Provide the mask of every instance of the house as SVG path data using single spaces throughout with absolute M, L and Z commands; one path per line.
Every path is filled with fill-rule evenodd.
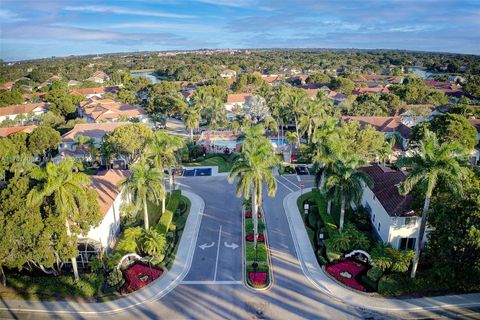
M 90 229 L 84 240 L 79 238 L 79 242 L 85 242 L 86 239 L 99 243 L 102 249 L 108 253 L 112 250 L 116 242 L 118 234 L 120 230 L 120 207 L 126 201 L 122 199 L 122 192 L 117 186 L 121 180 L 125 179 L 130 175 L 130 171 L 125 171 L 113 169 L 101 172 L 94 176 L 90 176 L 92 187 L 98 194 L 98 202 L 103 218 L 98 226 Z
M 193 96 L 193 95 L 195 91 L 196 90 L 182 90 L 181 93 L 184 97 L 187 100 L 185 101 L 190 101 Z
M 477 144 L 474 150 L 471 155 L 472 156 L 471 160 L 473 164 L 479 165 L 480 163 L 480 119 L 468 119 L 469 123 L 477 130 Z
M 402 139 L 401 145 L 404 150 L 407 148 L 407 143 L 409 138 L 411 134 L 411 129 L 401 122 L 401 117 L 372 117 L 350 116 L 342 116 L 341 121 L 347 122 L 354 121 L 358 121 L 361 126 L 372 125 L 377 131 L 385 133 L 387 135 L 391 135 L 397 132 Z
M 220 75 L 223 79 L 224 78 L 230 79 L 236 77 L 237 73 L 236 71 L 230 69 L 227 69 L 223 70 L 220 74 Z
M 93 97 L 102 98 L 104 97 L 106 93 L 110 93 L 114 94 L 118 92 L 120 87 L 116 86 L 110 86 L 108 87 L 84 88 L 70 90 L 69 93 L 75 95 L 83 95 L 88 99 Z
M 225 104 L 225 109 L 230 112 L 234 112 L 237 108 L 242 108 L 249 99 L 251 99 L 252 95 L 253 94 L 247 93 L 240 93 L 238 94 L 228 94 L 227 97 L 227 101 Z
M 74 80 L 70 80 L 67 82 L 67 86 L 69 87 L 72 86 L 76 86 L 81 84 L 81 82 Z
M 144 123 L 148 123 L 148 115 L 142 108 L 118 102 L 111 99 L 102 99 L 95 97 L 93 97 L 85 101 L 80 102 L 79 111 L 80 116 L 90 123 L 125 121 L 131 119 L 136 119 L 140 122 Z
M 101 71 L 96 71 L 91 77 L 86 80 L 93 81 L 99 83 L 103 83 L 110 80 L 110 78 L 105 72 Z
M 106 134 L 111 132 L 118 127 L 126 124 L 129 122 L 114 122 L 112 123 L 95 123 L 77 124 L 68 132 L 63 135 L 62 136 L 58 149 L 59 154 L 55 157 L 54 162 L 59 162 L 65 157 L 70 156 L 78 159 L 82 159 L 90 161 L 94 160 L 90 156 L 85 148 L 76 146 L 75 143 L 75 138 L 80 135 L 86 136 L 92 139 L 95 147 L 99 149 Z M 120 156 L 113 160 L 113 167 L 125 168 L 129 160 Z M 105 164 L 104 159 L 100 158 L 100 163 Z
M 276 85 L 282 84 L 284 82 L 284 78 L 282 76 L 278 75 L 262 75 L 262 80 L 263 80 L 273 86 Z
M 37 117 L 47 112 L 48 108 L 48 103 L 41 102 L 43 103 L 35 103 L 15 105 L 0 108 L 0 122 L 12 120 L 22 117 L 25 119 L 32 119 Z
M 403 171 L 395 171 L 388 167 L 377 165 L 359 168 L 359 170 L 367 174 L 372 180 L 374 184 L 371 190 L 366 184 L 364 187 L 361 203 L 370 214 L 370 220 L 377 236 L 385 243 L 390 243 L 392 247 L 399 250 L 414 249 L 419 226 L 421 220 L 411 208 L 412 199 L 411 195 L 404 196 L 400 194 L 398 188 L 401 182 L 405 179 L 406 175 Z
M 9 91 L 11 91 L 13 87 L 14 83 L 15 82 L 7 82 L 0 85 L 0 90 Z
M 38 126 L 32 125 L 28 126 L 20 126 L 16 127 L 0 128 L 0 137 L 7 137 L 11 135 L 12 134 L 20 132 L 30 133 Z
M 368 87 L 364 87 L 357 89 L 352 92 L 352 94 L 357 95 L 359 95 L 369 93 L 389 93 L 390 91 L 387 86 L 380 85 L 376 85 L 374 86 Z
M 324 92 L 326 96 L 333 100 L 335 104 L 338 104 L 346 100 L 348 96 L 342 93 L 339 93 L 333 90 L 330 90 L 327 86 L 323 86 L 319 89 Z

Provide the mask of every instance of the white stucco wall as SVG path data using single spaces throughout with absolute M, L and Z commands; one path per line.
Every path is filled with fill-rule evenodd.
M 120 207 L 123 202 L 122 198 L 121 193 L 119 193 L 106 215 L 104 217 L 99 226 L 91 229 L 85 237 L 98 241 L 102 244 L 102 248 L 108 252 L 112 248 L 116 241 L 116 236 L 118 235 L 120 228 Z

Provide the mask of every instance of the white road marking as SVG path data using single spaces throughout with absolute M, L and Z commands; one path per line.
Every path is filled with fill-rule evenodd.
M 296 177 L 299 182 L 302 181 L 299 175 L 297 173 Z
M 287 189 L 291 191 L 291 192 L 295 191 L 293 190 L 289 187 L 283 183 L 279 181 L 280 180 L 276 178 L 276 181 L 286 188 Z
M 214 246 L 215 244 L 215 242 L 213 242 L 209 244 L 207 243 L 205 243 L 199 246 L 202 250 L 205 250 L 206 248 L 210 248 Z
M 186 280 L 188 281 L 182 281 L 181 284 L 196 285 L 206 285 L 204 284 L 211 285 L 231 285 L 242 284 L 242 282 L 240 281 L 198 281 L 190 281 Z
M 221 235 L 222 225 L 220 225 L 218 240 L 217 253 L 216 257 L 216 261 L 214 275 L 214 281 L 216 281 L 218 266 L 219 253 L 221 240 Z
M 232 242 L 231 244 L 227 244 L 229 243 L 225 241 L 224 244 L 225 247 L 230 248 L 234 250 L 239 247 L 236 243 Z
M 300 187 L 296 184 L 292 182 L 285 177 L 282 176 L 283 180 L 284 179 L 295 187 L 299 189 Z

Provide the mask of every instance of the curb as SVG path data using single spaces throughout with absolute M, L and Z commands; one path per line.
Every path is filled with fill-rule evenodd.
M 301 194 L 301 190 L 289 194 L 283 199 L 283 204 L 295 248 L 302 271 L 304 274 L 316 288 L 333 299 L 355 307 L 378 312 L 408 312 L 426 310 L 437 310 L 449 308 L 472 307 L 476 307 L 480 306 L 480 294 L 475 293 L 459 295 L 452 295 L 411 299 L 401 299 L 382 297 L 372 297 L 339 285 L 336 281 L 331 280 L 315 259 L 315 263 L 311 262 L 305 263 L 305 256 L 310 255 L 315 256 L 313 249 L 308 240 L 308 245 L 300 246 L 298 237 L 302 235 L 308 238 L 304 224 L 294 226 L 292 219 L 293 215 L 299 215 L 296 202 Z M 288 203 L 295 203 L 295 212 L 291 212 Z M 449 299 L 455 299 L 459 301 L 458 303 L 445 301 Z M 302 192 L 309 192 L 314 188 L 306 188 Z M 318 278 L 323 275 L 325 279 Z
M 205 205 L 203 199 L 193 192 L 182 190 L 182 194 L 190 200 L 192 205 L 190 211 L 173 265 L 167 273 L 142 290 L 130 294 L 111 301 L 105 302 L 85 303 L 49 301 L 2 300 L 2 305 L 0 311 L 19 312 L 25 312 L 47 314 L 90 315 L 103 315 L 116 314 L 152 302 L 157 301 L 174 289 L 185 278 L 191 267 Z M 22 303 L 26 303 L 30 306 L 25 309 L 17 306 Z M 90 309 L 89 311 L 76 311 L 81 308 Z M 190 234 L 189 240 L 184 236 Z M 38 304 L 38 308 L 31 307 Z M 9 305 L 16 306 L 10 308 Z

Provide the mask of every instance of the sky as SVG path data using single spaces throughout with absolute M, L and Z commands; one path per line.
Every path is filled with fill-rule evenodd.
M 60 56 L 119 52 L 177 50 L 208 48 L 214 49 L 233 48 L 349 48 L 372 49 L 399 49 L 476 54 L 480 54 L 480 0 L 295 0 L 129 0 L 0 0 L 0 59 L 7 61 Z

